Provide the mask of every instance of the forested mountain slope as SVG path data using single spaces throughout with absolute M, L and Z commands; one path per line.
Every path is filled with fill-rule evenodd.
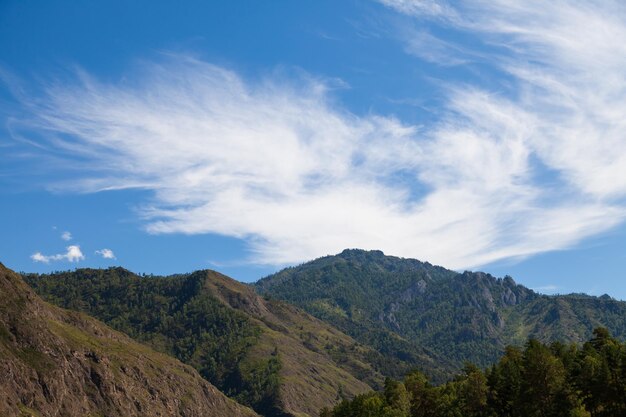
M 338 255 L 324 257 L 293 268 L 288 268 L 259 281 L 254 285 L 259 293 L 292 303 L 347 333 L 363 344 L 371 346 L 384 354 L 404 358 L 403 352 L 410 349 L 425 349 L 450 359 L 447 364 L 450 377 L 461 369 L 466 360 L 482 367 L 493 363 L 509 344 L 523 344 L 528 338 L 535 337 L 542 341 L 582 342 L 590 337 L 594 327 L 605 326 L 620 339 L 626 336 L 626 303 L 614 300 L 607 296 L 595 297 L 581 295 L 545 296 L 517 284 L 509 276 L 501 279 L 479 272 L 459 273 L 416 260 L 386 256 L 380 251 L 347 250 Z M 405 345 L 401 348 L 394 343 L 396 339 L 379 337 L 387 332 L 399 336 Z M 435 381 L 440 381 L 437 376 L 431 374 Z M 417 364 L 428 373 L 428 369 Z
M 194 369 L 174 359 L 135 342 L 98 321 L 81 313 L 66 311 L 43 302 L 23 281 L 21 277 L 0 264 L 0 415 L 4 417 L 21 416 L 65 416 L 69 417 L 100 416 L 114 417 L 151 416 L 213 416 L 252 417 L 256 415 L 253 411 L 234 402 L 201 377 Z
M 167 277 L 140 277 L 120 267 L 104 270 L 85 269 L 48 275 L 26 275 L 26 281 L 45 299 L 60 306 L 89 314 L 159 351 L 170 354 L 197 369 L 202 376 L 233 398 L 267 416 L 296 415 L 317 415 L 321 408 L 335 403 L 343 396 L 348 397 L 381 386 L 384 377 L 376 370 L 396 366 L 397 359 L 389 360 L 376 351 L 361 345 L 348 336 L 297 308 L 275 300 L 267 300 L 256 294 L 253 288 L 212 271 L 199 271 L 192 274 Z

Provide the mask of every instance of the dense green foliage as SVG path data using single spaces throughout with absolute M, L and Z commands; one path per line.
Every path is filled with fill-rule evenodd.
M 458 273 L 415 260 L 387 256 L 378 251 L 347 250 L 338 255 L 325 257 L 285 270 L 259 281 L 256 285 L 257 291 L 295 304 L 315 316 L 332 324 L 362 343 L 398 360 L 401 366 L 390 368 L 387 374 L 400 378 L 411 365 L 423 370 L 437 382 L 442 382 L 462 369 L 464 362 L 468 361 L 484 367 L 494 362 L 509 344 L 518 345 L 533 337 L 545 342 L 556 340 L 580 343 L 590 336 L 594 327 L 605 326 L 620 338 L 626 336 L 626 304 L 607 297 L 592 297 L 580 295 L 544 296 L 515 283 L 511 277 L 497 279 L 488 274 L 468 272 Z
M 251 364 L 242 362 L 246 353 L 259 337 L 260 329 L 243 314 L 226 306 L 203 288 L 207 272 L 200 271 L 192 274 L 165 278 L 139 277 L 119 267 L 105 270 L 86 269 L 73 272 L 62 272 L 50 275 L 26 275 L 25 279 L 44 299 L 65 308 L 84 312 L 103 321 L 112 327 L 162 352 L 167 353 L 196 368 L 202 376 L 228 395 L 266 414 L 275 404 L 277 393 L 280 362 L 277 356 Z
M 432 386 L 421 372 L 414 372 L 405 377 L 403 382 L 387 380 L 384 391 L 360 395 L 351 400 L 345 400 L 333 409 L 322 411 L 321 417 L 584 417 L 620 417 L 626 415 L 626 345 L 613 338 L 605 328 L 599 328 L 594 331 L 594 337 L 580 348 L 575 344 L 567 345 L 557 342 L 548 345 L 531 338 L 522 350 L 509 346 L 499 361 L 484 372 L 472 365 L 466 365 L 462 374 L 451 381 L 439 386 Z

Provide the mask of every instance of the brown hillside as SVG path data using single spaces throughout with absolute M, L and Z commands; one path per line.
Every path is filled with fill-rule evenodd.
M 302 415 L 317 416 L 321 408 L 335 405 L 340 399 L 340 394 L 349 397 L 366 392 L 373 386 L 380 386 L 384 378 L 364 359 L 368 354 L 372 354 L 371 349 L 361 346 L 349 336 L 295 307 L 279 301 L 265 299 L 257 294 L 253 288 L 214 271 L 206 271 L 205 289 L 228 306 L 245 313 L 258 323 L 262 330 L 259 343 L 251 349 L 249 360 L 259 357 L 267 357 L 276 351 L 280 357 L 282 365 L 279 375 L 281 380 L 280 395 L 281 409 L 292 415 Z
M 19 416 L 125 416 L 205 416 L 254 417 L 255 413 L 229 399 L 198 375 L 196 371 L 174 359 L 154 351 L 133 341 L 96 320 L 81 314 L 60 309 L 43 302 L 17 275 L 0 264 L 0 415 L 4 417 Z

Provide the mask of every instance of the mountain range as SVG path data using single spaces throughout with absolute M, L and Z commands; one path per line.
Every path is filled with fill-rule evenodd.
M 595 327 L 606 327 L 618 338 L 626 338 L 626 303 L 614 300 L 607 295 L 596 297 L 580 294 L 548 296 L 539 294 L 515 282 L 511 277 L 497 278 L 482 272 L 457 272 L 416 260 L 386 256 L 380 251 L 346 250 L 339 255 L 323 257 L 296 267 L 288 268 L 257 282 L 255 286 L 259 292 L 291 303 L 346 332 L 360 342 L 386 354 L 403 359 L 410 352 L 421 349 L 449 359 L 439 363 L 447 367 L 447 380 L 468 361 L 483 367 L 493 363 L 502 353 L 506 345 L 522 345 L 531 337 L 544 342 L 559 341 L 580 343 L 588 339 Z M 439 375 L 430 375 L 437 380 Z M 385 337 L 388 333 L 396 337 Z M 428 366 L 421 366 L 427 372 Z M 401 340 L 403 345 L 394 341 Z
M 116 353 L 137 350 L 172 361 L 160 369 L 165 375 L 178 366 L 226 399 L 242 413 L 256 412 L 264 416 L 317 416 L 323 407 L 331 407 L 343 399 L 381 388 L 386 377 L 398 379 L 417 368 L 438 384 L 449 380 L 459 373 L 468 361 L 485 368 L 496 361 L 507 345 L 523 345 L 528 338 L 579 343 L 590 338 L 594 327 L 606 326 L 618 339 L 626 337 L 626 304 L 608 296 L 594 297 L 580 294 L 544 296 L 515 283 L 511 277 L 497 278 L 481 272 L 457 272 L 415 260 L 383 255 L 381 251 L 349 250 L 283 270 L 252 284 L 244 284 L 211 270 L 165 277 L 140 276 L 122 268 L 86 269 L 48 274 L 23 274 L 23 278 L 46 303 L 21 284 L 41 310 L 52 311 L 60 317 L 79 317 L 104 331 L 81 336 L 80 341 L 111 334 L 130 346 L 112 350 Z M 2 332 L 21 347 L 31 342 L 21 340 L 23 333 Z M 20 325 L 38 335 L 46 330 L 30 320 Z M 64 326 L 73 326 L 71 332 L 85 332 L 85 326 L 75 319 Z M 23 397 L 20 407 L 42 410 L 36 403 Z M 122 363 L 124 358 L 112 358 L 98 363 Z M 16 353 L 4 361 L 16 364 L 20 357 Z M 14 314 L 10 320 L 20 322 L 20 316 Z M 98 405 L 103 394 L 91 401 Z M 105 415 L 134 415 L 112 412 Z M 86 383 L 83 377 L 75 385 Z M 36 385 L 28 389 L 43 390 Z M 107 354 L 105 349 L 97 357 Z

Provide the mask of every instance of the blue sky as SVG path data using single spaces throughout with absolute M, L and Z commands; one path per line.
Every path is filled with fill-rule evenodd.
M 89 266 L 121 265 L 138 272 L 166 274 L 211 267 L 244 281 L 254 280 L 278 269 L 350 247 L 382 250 L 387 254 L 422 259 L 458 270 L 481 269 L 499 276 L 509 274 L 525 285 L 548 293 L 585 292 L 626 298 L 622 272 L 626 263 L 626 88 L 626 8 L 618 2 L 469 1 L 456 3 L 431 0 L 382 0 L 378 1 L 246 2 L 87 1 L 78 3 L 43 1 L 0 3 L 0 153 L 0 225 L 3 231 L 0 260 L 12 269 L 39 272 Z

